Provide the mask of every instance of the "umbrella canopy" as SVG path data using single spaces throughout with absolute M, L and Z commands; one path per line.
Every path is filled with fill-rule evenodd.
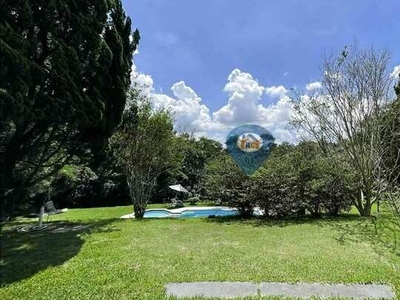
M 173 185 L 169 186 L 170 189 L 181 192 L 188 193 L 190 192 L 184 188 L 181 184 L 176 184 L 178 185 Z

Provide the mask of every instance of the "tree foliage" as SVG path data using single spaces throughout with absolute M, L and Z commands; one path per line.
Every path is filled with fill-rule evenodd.
M 390 172 L 386 174 L 389 178 L 390 181 L 394 181 L 397 186 L 400 187 L 400 119 L 400 80 L 398 80 L 395 90 L 397 97 L 393 102 L 389 104 L 385 113 L 382 119 L 383 120 L 382 133 L 382 141 L 383 145 L 387 150 L 384 154 L 383 159 L 385 168 Z
M 291 216 L 304 215 L 307 211 L 316 216 L 326 213 L 332 215 L 336 215 L 351 208 L 352 198 L 359 191 L 358 179 L 348 166 L 343 163 L 339 166 L 331 167 L 323 157 L 317 145 L 311 142 L 305 142 L 298 145 L 283 144 L 274 148 L 266 163 L 250 177 L 239 169 L 230 157 L 226 155 L 217 159 L 210 161 L 206 168 L 207 172 L 204 183 L 210 197 L 239 208 L 240 212 L 244 215 L 251 215 L 253 208 L 258 206 L 265 211 L 266 216 L 280 218 Z
M 259 201 L 260 206 L 264 208 L 268 216 L 281 217 L 289 215 L 303 215 L 307 209 L 313 216 L 318 216 L 325 212 L 332 215 L 336 215 L 341 212 L 347 210 L 351 207 L 352 201 L 351 197 L 357 190 L 356 179 L 352 173 L 342 164 L 339 172 L 339 165 L 334 168 L 327 163 L 322 157 L 317 145 L 311 142 L 303 142 L 296 146 L 284 145 L 278 146 L 271 156 L 267 163 L 255 175 L 254 193 Z
M 380 192 L 384 186 L 384 178 L 382 164 L 382 158 L 387 150 L 382 144 L 382 136 L 383 116 L 388 104 L 392 101 L 390 94 L 391 80 L 388 70 L 388 53 L 384 51 L 376 51 L 372 49 L 361 50 L 353 46 L 350 50 L 345 49 L 341 55 L 325 61 L 322 87 L 315 95 L 298 97 L 295 107 L 295 114 L 292 120 L 293 124 L 308 134 L 308 138 L 314 139 L 325 153 L 331 164 L 336 166 L 343 158 L 351 165 L 360 179 L 360 196 L 354 199 L 354 203 L 362 216 L 370 216 L 372 206 L 379 198 Z M 333 151 L 332 143 L 337 145 L 341 151 Z
M 386 150 L 383 157 L 383 173 L 385 176 L 386 190 L 384 196 L 385 203 L 388 203 L 395 217 L 397 217 L 397 223 L 400 228 L 400 73 L 395 88 L 397 98 L 389 105 L 387 110 L 384 115 L 383 121 L 382 138 L 382 143 Z
M 145 101 L 133 103 L 124 113 L 122 124 L 112 138 L 112 143 L 116 157 L 120 166 L 124 169 L 130 193 L 133 203 L 136 218 L 142 218 L 148 203 L 154 190 L 158 176 L 169 166 L 173 158 L 174 140 L 172 119 L 167 111 L 153 111 L 149 103 Z
M 126 91 L 130 84 L 131 59 L 139 40 L 139 31 L 131 32 L 131 20 L 125 16 L 120 0 L 101 0 L 82 2 L 72 0 L 54 1 L 16 1 L 6 0 L 0 10 L 0 151 L 0 196 L 3 205 L 6 200 L 13 205 L 14 200 L 21 199 L 26 189 L 53 175 L 68 163 L 101 155 L 107 141 L 120 121 L 126 99 Z
M 197 139 L 192 135 L 185 133 L 176 137 L 183 155 L 183 159 L 181 165 L 178 176 L 176 177 L 176 181 L 189 189 L 193 194 L 197 194 L 201 193 L 201 181 L 205 174 L 205 167 L 207 162 L 220 156 L 222 152 L 222 146 L 219 142 L 203 137 Z
M 250 196 L 252 182 L 250 177 L 240 170 L 231 157 L 231 156 L 226 153 L 209 162 L 206 167 L 206 174 L 203 180 L 204 187 L 207 192 L 208 197 L 215 200 L 219 200 L 222 202 L 238 208 L 241 215 L 245 217 L 249 217 L 252 215 L 254 206 L 255 205 L 254 198 Z

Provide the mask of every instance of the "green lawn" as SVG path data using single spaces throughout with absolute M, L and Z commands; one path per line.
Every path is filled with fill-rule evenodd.
M 107 219 L 118 218 L 125 214 L 129 214 L 133 212 L 133 205 L 126 205 L 128 206 L 105 207 L 86 209 L 70 209 L 67 214 L 53 215 L 49 217 L 49 221 L 78 221 L 89 222 L 92 220 Z M 15 223 L 37 222 L 37 218 L 16 217 Z M 167 204 L 150 204 L 146 207 L 149 209 L 162 208 L 172 208 Z M 213 202 L 200 201 L 202 202 L 198 202 L 196 206 L 215 206 Z M 186 206 L 190 206 L 188 203 Z M 45 221 L 48 219 L 45 217 Z
M 240 220 L 234 219 L 122 220 L 116 218 L 133 210 L 130 206 L 122 207 L 87 209 L 72 209 L 66 213 L 50 217 L 48 224 L 53 230 L 31 233 L 16 232 L 12 226 L 21 226 L 22 221 L 4 226 L 2 233 L 2 259 L 1 263 L 2 287 L 0 291 L 0 299 L 165 299 L 164 283 L 173 282 L 208 281 L 257 281 L 302 282 L 387 283 L 395 288 L 396 293 L 400 296 L 400 252 L 395 243 L 400 237 L 391 225 L 387 216 L 381 216 L 375 221 L 350 215 L 331 219 L 288 221 Z M 62 231 L 58 228 L 71 228 L 78 225 L 90 225 L 80 229 Z

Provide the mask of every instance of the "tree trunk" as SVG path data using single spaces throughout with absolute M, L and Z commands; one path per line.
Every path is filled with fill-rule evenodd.
M 143 219 L 145 213 L 145 209 L 140 205 L 135 203 L 134 206 L 134 210 L 135 218 L 138 219 Z
M 7 153 L 1 158 L 0 165 L 0 199 L 2 208 L 2 212 L 7 213 L 9 218 L 11 219 L 15 200 L 14 195 L 17 193 L 16 188 L 16 182 L 14 182 L 13 170 L 15 166 L 15 162 L 11 158 L 7 157 Z
M 366 217 L 372 216 L 371 215 L 371 210 L 372 206 L 368 200 L 368 203 L 365 204 L 363 210 L 360 212 L 361 216 Z
M 4 199 L 5 201 L 5 205 L 7 206 L 8 218 L 9 221 L 13 220 L 14 216 L 14 212 L 16 207 L 18 208 L 18 204 L 20 201 L 23 196 L 24 198 L 24 188 L 21 186 L 18 187 L 17 186 L 15 191 L 14 191 Z
M 40 228 L 42 227 L 44 212 L 44 206 L 41 206 L 40 209 L 39 217 L 38 222 L 38 227 Z
M 7 199 L 9 200 L 8 211 L 8 221 L 12 221 L 13 220 L 13 216 L 15 204 L 15 193 L 14 193 Z
M 304 217 L 306 214 L 306 208 L 301 208 L 301 209 L 297 211 L 297 216 L 300 217 Z
M 372 194 L 370 190 L 367 190 L 364 198 L 364 194 L 362 190 L 361 193 L 361 202 L 363 203 L 363 207 L 360 209 L 359 210 L 360 215 L 364 217 L 368 217 L 371 216 L 372 202 Z
M 312 212 L 312 216 L 313 218 L 317 218 L 321 217 L 320 206 L 320 204 L 318 200 L 315 204 L 314 202 L 314 207 Z
M 144 216 L 148 202 L 151 196 L 152 191 L 155 184 L 155 178 L 149 178 L 145 176 L 127 174 L 127 182 L 129 189 L 130 194 L 133 204 L 135 218 L 142 219 Z

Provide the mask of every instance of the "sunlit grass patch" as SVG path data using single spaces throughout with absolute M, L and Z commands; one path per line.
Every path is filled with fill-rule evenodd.
M 48 225 L 63 226 L 90 225 L 79 230 L 59 232 L 54 229 L 40 232 L 15 232 L 7 225 L 2 232 L 2 288 L 0 292 L 0 299 L 165 299 L 164 284 L 172 282 L 213 281 L 250 281 L 350 283 L 386 283 L 395 287 L 397 294 L 400 294 L 400 257 L 396 248 L 389 244 L 391 233 L 389 220 L 385 218 L 372 219 L 362 218 L 353 215 L 336 218 L 285 220 L 280 221 L 259 219 L 245 220 L 234 218 L 162 220 L 119 220 L 119 216 L 132 211 L 131 207 L 70 210 L 66 213 L 51 217 Z M 386 225 L 378 226 L 378 221 Z

